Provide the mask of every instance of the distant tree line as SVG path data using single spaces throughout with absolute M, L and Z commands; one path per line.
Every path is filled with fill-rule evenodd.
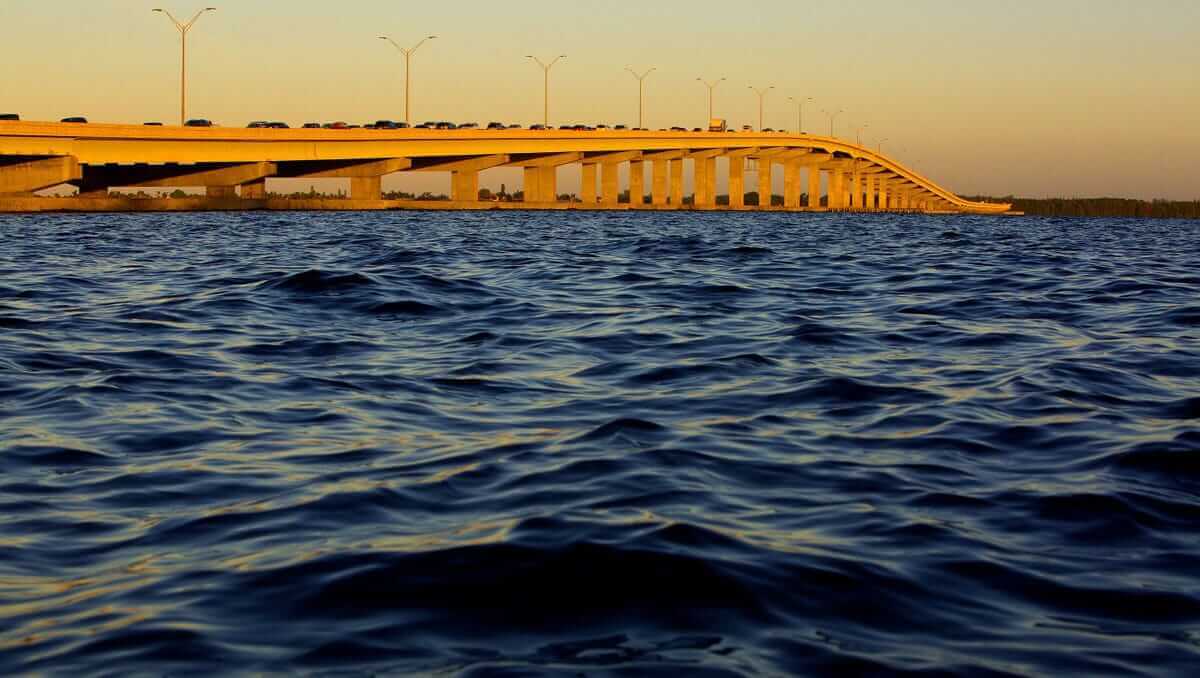
M 1012 203 L 1013 210 L 1036 216 L 1067 217 L 1111 217 L 1165 219 L 1200 219 L 1200 201 L 1179 201 L 1157 200 L 1150 201 L 1116 198 L 1059 198 L 1041 199 L 1019 198 L 1011 196 L 1003 197 L 971 196 L 968 200 Z

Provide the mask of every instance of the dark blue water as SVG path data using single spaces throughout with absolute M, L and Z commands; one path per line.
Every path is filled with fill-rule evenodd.
M 0 672 L 105 675 L 246 672 L 605 676 L 862 675 L 1195 675 L 1200 665 L 1200 223 L 873 216 L 507 213 L 263 214 L 0 216 Z

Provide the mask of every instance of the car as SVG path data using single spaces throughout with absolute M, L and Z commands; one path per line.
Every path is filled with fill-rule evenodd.
M 400 122 L 396 123 L 396 128 L 399 129 L 408 129 L 410 128 L 410 124 L 406 122 Z
M 598 124 L 593 128 L 596 130 L 608 130 L 610 126 L 603 124 Z
M 323 126 L 320 123 L 310 122 L 308 123 L 304 123 L 302 127 L 304 129 L 319 129 Z
M 61 123 L 71 123 L 84 124 L 88 123 L 87 118 L 79 116 L 73 116 L 61 119 Z
M 390 120 L 379 120 L 374 123 L 374 129 L 396 129 L 396 123 Z
M 365 129 L 376 129 L 376 125 L 374 124 L 369 124 L 371 123 L 360 126 Z M 359 127 L 357 126 L 352 126 L 355 127 Z
M 215 125 L 209 120 L 205 119 L 192 119 L 185 122 L 185 127 L 211 128 Z
M 465 123 L 458 125 L 457 129 L 478 129 L 479 125 L 476 123 Z
M 142 126 L 149 126 L 162 127 L 164 123 L 160 122 L 146 122 L 142 124 L 144 125 Z
M 247 128 L 254 129 L 268 128 L 270 124 L 266 121 L 253 121 L 247 125 Z
M 518 124 L 511 124 L 507 126 L 507 129 L 523 129 L 522 125 Z
M 621 131 L 626 130 L 628 129 L 626 125 L 622 124 L 618 124 L 613 127 L 614 130 Z
M 275 129 L 290 129 L 290 127 L 287 123 L 278 121 L 273 121 L 268 124 L 268 128 Z
M 669 131 L 676 132 L 687 132 L 686 128 L 678 126 L 672 126 Z
M 776 131 L 772 128 L 768 127 L 763 127 L 762 132 L 766 133 L 770 132 L 774 132 Z
M 452 130 L 458 128 L 454 123 L 446 121 L 440 121 L 435 124 L 434 128 L 438 130 Z
M 432 123 L 422 123 L 415 126 L 414 129 L 433 129 L 436 125 Z
M 359 129 L 363 128 L 363 125 L 351 124 L 346 127 L 346 129 Z
M 489 122 L 486 129 L 493 130 L 497 130 L 504 129 L 507 127 L 503 123 L 497 122 Z
M 4 114 L 0 114 L 0 120 L 5 121 L 20 121 L 20 114 L 6 113 Z
M 338 122 L 333 122 L 324 124 L 322 128 L 331 129 L 348 129 L 349 125 L 345 122 L 341 121 L 336 121 Z
M 701 132 L 703 131 L 702 128 L 696 127 L 697 128 L 692 128 L 691 132 Z
M 542 124 L 534 124 L 529 127 L 530 130 L 543 131 L 549 129 L 546 125 Z
M 754 128 L 750 125 L 743 125 L 741 129 L 746 132 L 752 132 Z
M 560 125 L 558 129 L 561 130 L 574 130 L 575 126 L 574 125 L 564 124 L 565 125 Z

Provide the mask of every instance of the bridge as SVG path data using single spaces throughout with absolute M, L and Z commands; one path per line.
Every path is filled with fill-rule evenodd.
M 82 209 L 123 209 L 106 200 L 112 188 L 205 187 L 207 198 L 229 208 L 262 206 L 270 179 L 348 179 L 350 199 L 338 202 L 337 209 L 380 208 L 383 176 L 398 172 L 445 172 L 451 176 L 451 207 L 478 206 L 479 172 L 496 167 L 523 168 L 525 202 L 514 205 L 531 208 L 750 209 L 880 211 L 995 214 L 1007 212 L 1011 205 L 967 201 L 909 167 L 868 148 L 832 137 L 772 132 L 681 132 L 622 130 L 243 129 L 0 121 L 0 210 L 23 210 L 36 203 L 35 192 L 68 184 L 79 188 L 77 197 L 56 199 L 56 206 L 70 200 Z M 772 196 L 772 177 L 781 170 L 785 187 L 782 207 L 746 205 L 747 177 L 751 177 L 759 196 Z M 559 201 L 558 169 L 578 165 L 582 186 L 577 203 Z M 727 158 L 729 204 L 717 206 L 717 158 Z M 694 189 L 690 203 L 684 197 L 685 163 L 691 163 Z M 626 175 L 631 204 L 619 204 L 622 174 Z

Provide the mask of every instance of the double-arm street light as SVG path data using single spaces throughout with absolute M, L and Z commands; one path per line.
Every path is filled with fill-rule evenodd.
M 716 87 L 722 82 L 727 79 L 723 77 L 711 82 L 707 81 L 702 78 L 696 78 L 696 80 L 704 84 L 708 89 L 708 117 L 710 122 L 713 118 L 713 93 Z
M 167 10 L 158 8 L 152 10 L 166 15 L 179 31 L 181 36 L 181 100 L 180 125 L 183 126 L 186 120 L 187 82 L 187 35 L 202 14 L 215 11 L 216 7 L 208 7 L 198 11 L 188 22 L 182 22 L 178 20 Z
M 411 124 L 410 92 L 411 58 L 414 53 L 424 44 L 430 40 L 436 39 L 438 37 L 430 35 L 423 39 L 414 46 L 410 48 L 406 49 L 402 47 L 394 40 L 387 36 L 380 36 L 379 39 L 390 43 L 405 57 L 405 122 Z
M 814 102 L 813 98 L 809 97 L 802 99 L 798 99 L 794 97 L 789 97 L 789 101 L 791 101 L 798 104 L 798 119 L 797 132 L 803 135 L 803 110 L 805 103 Z
M 654 67 L 650 68 L 643 73 L 639 74 L 630 67 L 626 67 L 627 71 L 632 74 L 634 78 L 638 80 L 639 84 L 639 98 L 638 129 L 644 128 L 643 118 L 644 108 L 644 82 L 648 75 L 657 70 Z
M 827 111 L 823 111 L 830 119 L 830 137 L 834 137 L 835 123 L 837 117 L 846 111 L 840 109 L 834 112 Z
M 560 55 L 548 63 L 544 62 L 535 56 L 527 55 L 526 57 L 536 62 L 544 70 L 544 126 L 549 127 L 548 116 L 549 84 L 549 74 L 552 67 L 560 60 L 567 55 Z
M 869 124 L 862 124 L 857 128 L 856 133 L 857 144 L 860 146 L 862 145 L 862 131 L 869 128 Z
M 764 104 L 766 95 L 769 91 L 774 89 L 774 86 L 770 86 L 760 89 L 753 86 L 748 86 L 759 96 L 759 124 L 758 129 L 761 133 L 764 127 Z

